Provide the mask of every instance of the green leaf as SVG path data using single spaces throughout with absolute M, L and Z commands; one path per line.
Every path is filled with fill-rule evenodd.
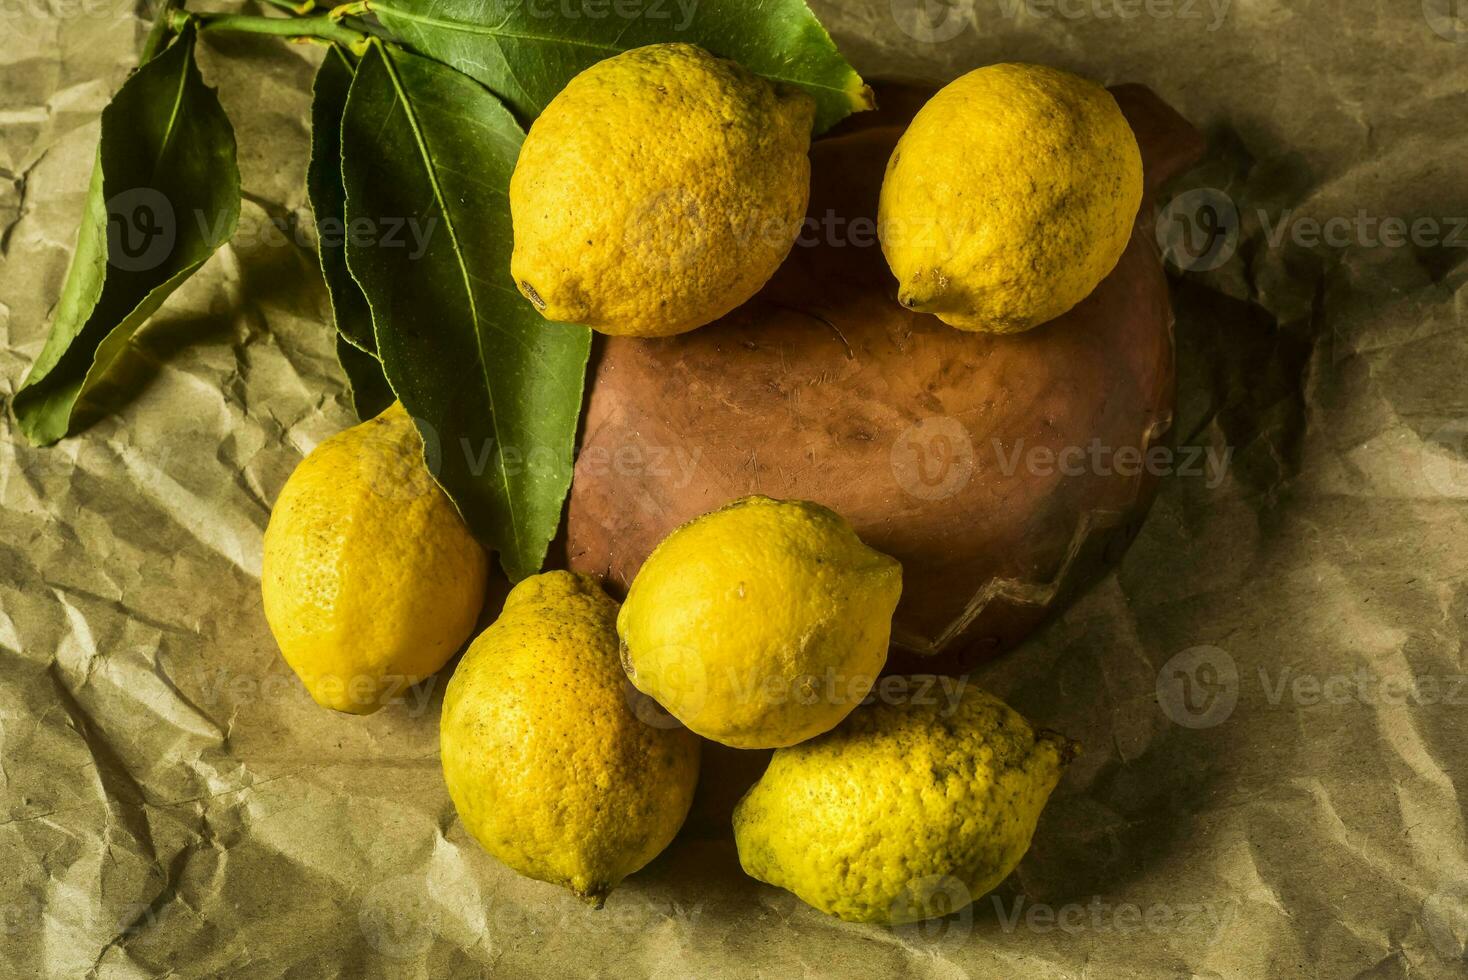
M 346 202 L 342 176 L 341 123 L 355 69 L 344 50 L 333 44 L 322 63 L 313 83 L 312 117 L 312 150 L 307 175 L 307 189 L 315 220 L 320 263 L 338 333 L 337 350 L 339 363 L 349 380 L 353 403 L 360 420 L 374 417 L 395 400 L 377 355 L 371 313 L 365 296 L 348 269 L 346 254 Z
M 367 222 L 384 232 L 375 244 L 354 233 L 347 242 L 348 265 L 371 305 L 379 354 L 392 388 L 420 425 L 429 464 L 476 534 L 498 551 L 505 571 L 516 581 L 539 570 L 557 526 L 571 477 L 571 464 L 590 342 L 587 328 L 545 322 L 515 288 L 508 271 L 512 241 L 507 188 L 524 133 L 499 100 L 472 79 L 432 61 L 375 42 L 360 62 L 343 118 L 343 169 L 349 225 Z M 388 241 L 388 228 L 418 227 L 421 247 Z
M 345 243 L 346 237 L 345 197 L 341 169 L 341 123 L 355 69 L 339 46 L 332 45 L 323 61 L 313 82 L 312 120 L 312 150 L 307 175 L 307 188 L 315 219 L 321 268 L 328 289 L 337 328 L 345 338 L 362 351 L 376 352 L 370 310 L 361 289 L 348 271 Z
M 195 30 L 186 26 L 169 48 L 138 69 L 101 114 L 101 138 L 76 247 L 47 341 L 12 403 L 21 431 L 36 444 L 51 444 L 71 431 L 78 405 L 127 348 L 134 334 L 172 292 L 233 234 L 239 217 L 240 189 L 233 131 L 213 90 L 205 85 L 194 61 Z
M 816 133 L 824 131 L 850 113 L 874 107 L 870 90 L 841 54 L 803 0 L 463 0 L 372 0 L 371 8 L 385 26 L 419 52 L 450 65 L 485 83 L 525 120 L 533 120 L 574 75 L 593 64 L 628 49 L 661 42 L 688 42 L 736 61 L 759 75 L 805 88 L 817 101 Z
M 359 419 L 366 420 L 375 417 L 393 403 L 395 397 L 385 377 L 382 365 L 376 355 L 363 351 L 351 343 L 343 333 L 337 333 L 336 338 L 336 348 L 338 360 L 348 379 L 353 406 Z

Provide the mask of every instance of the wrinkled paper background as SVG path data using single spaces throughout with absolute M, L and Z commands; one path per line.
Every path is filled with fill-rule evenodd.
M 261 539 L 271 501 L 301 455 L 352 419 L 332 350 L 303 191 L 312 49 L 252 38 L 210 37 L 203 62 L 237 128 L 246 198 L 239 237 L 176 295 L 139 344 L 121 411 L 49 451 L 25 446 L 7 412 L 0 427 L 0 973 L 13 976 L 399 976 L 1434 977 L 1463 975 L 1468 926 L 1468 867 L 1459 787 L 1468 786 L 1464 621 L 1468 611 L 1468 350 L 1465 346 L 1468 34 L 1440 1 L 963 0 L 919 23 L 919 0 L 827 0 L 814 6 L 864 74 L 939 81 L 995 59 L 1035 60 L 1153 87 L 1209 135 L 1209 157 L 1175 190 L 1210 187 L 1237 211 L 1238 235 L 1176 278 L 1180 446 L 1232 453 L 1222 481 L 1179 462 L 1126 562 L 1041 635 L 977 676 L 1036 721 L 1080 737 L 1086 746 L 1044 815 L 1030 855 L 998 892 L 937 927 L 897 930 L 841 924 L 741 875 L 727 830 L 727 810 L 764 758 L 711 749 L 695 813 L 671 848 L 595 913 L 550 886 L 518 878 L 477 848 L 455 819 L 435 758 L 439 684 L 366 720 L 314 707 L 276 654 L 257 600 Z M 141 24 L 120 0 L 0 0 L 0 394 L 11 395 L 40 348 L 71 248 L 102 107 L 132 65 Z M 1390 218 L 1422 223 L 1402 242 L 1379 224 Z M 1313 240 L 1310 222 L 1335 218 L 1331 241 Z

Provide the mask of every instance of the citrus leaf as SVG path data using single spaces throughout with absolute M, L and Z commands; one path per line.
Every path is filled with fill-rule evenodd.
M 450 65 L 486 84 L 526 121 L 533 120 L 572 77 L 589 66 L 628 49 L 659 42 L 688 42 L 736 61 L 759 75 L 802 87 L 817 100 L 816 132 L 823 131 L 854 111 L 873 108 L 872 95 L 803 0 L 554 0 L 372 0 L 371 8 L 385 26 L 420 53 Z
M 239 217 L 240 189 L 233 132 L 213 89 L 205 85 L 194 60 L 195 29 L 187 25 L 168 48 L 133 73 L 101 115 L 101 138 L 76 247 L 46 343 L 11 404 L 22 432 L 37 445 L 53 443 L 71 431 L 78 404 L 127 348 L 134 334 L 163 301 L 233 234 Z
M 338 360 L 349 381 L 353 404 L 360 420 L 375 417 L 394 400 L 376 352 L 371 313 L 365 296 L 348 269 L 345 246 L 347 233 L 344 186 L 342 181 L 341 124 L 355 68 L 347 53 L 334 44 L 328 51 L 312 84 L 312 151 L 307 173 L 307 188 L 317 230 L 318 253 L 336 327 Z
M 307 188 L 315 219 L 321 268 L 328 290 L 337 329 L 350 342 L 362 351 L 375 352 L 371 315 L 365 296 L 348 270 L 345 245 L 346 234 L 345 199 L 341 170 L 341 121 L 355 69 L 339 46 L 332 45 L 314 79 L 311 114 L 312 128 L 312 151 L 307 173 Z
M 336 349 L 338 361 L 347 377 L 353 406 L 358 418 L 365 421 L 376 416 L 393 403 L 395 397 L 385 377 L 381 362 L 375 354 L 364 351 L 352 344 L 341 332 L 336 337 Z
M 497 551 L 506 573 L 516 581 L 539 570 L 558 524 L 567 490 L 590 342 L 589 329 L 545 322 L 515 288 L 508 272 L 512 240 L 507 187 L 524 134 L 502 103 L 476 81 L 438 63 L 374 41 L 358 65 L 341 127 L 347 223 L 353 227 L 416 227 L 424 232 L 417 249 L 348 236 L 347 263 L 371 306 L 378 352 L 391 387 L 418 423 L 430 467 L 475 533 Z

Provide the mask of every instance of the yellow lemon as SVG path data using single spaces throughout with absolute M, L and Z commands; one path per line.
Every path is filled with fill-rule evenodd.
M 899 562 L 865 545 L 842 517 L 819 504 L 746 497 L 676 529 L 655 548 L 635 577 L 618 620 L 624 666 L 633 683 L 699 735 L 739 748 L 766 748 L 790 745 L 831 729 L 865 697 L 886 659 L 893 613 L 902 589 Z
M 1129 240 L 1142 197 L 1142 162 L 1136 139 L 1113 97 L 1099 84 L 1053 68 L 1021 64 L 998 64 L 973 71 L 944 86 L 916 115 L 891 156 L 880 195 L 879 232 L 885 256 L 899 284 L 899 302 L 962 329 L 1004 333 L 1024 330 L 1059 316 L 1088 295 L 1115 266 Z
M 720 317 L 750 298 L 774 272 L 796 239 L 810 193 L 808 149 L 815 101 L 799 89 L 777 86 L 693 45 L 673 43 L 637 47 L 581 71 L 549 104 L 529 129 L 509 186 L 514 239 L 511 272 L 520 291 L 550 320 L 584 324 L 607 334 L 665 336 L 690 330 Z
M 736 806 L 732 823 L 741 864 L 752 877 L 788 890 L 817 909 L 849 921 L 899 924 L 949 914 L 993 889 L 1013 870 L 1030 845 L 1038 817 L 1077 746 L 1054 732 L 1037 731 L 1009 707 L 966 680 L 941 679 L 950 682 L 935 696 L 932 686 L 912 684 L 908 692 L 927 691 L 897 703 L 878 703 L 860 708 L 828 735 L 775 752 L 765 773 Z
M 466 828 L 490 853 L 522 875 L 561 885 L 598 906 L 614 887 L 661 852 L 677 833 L 688 811 L 697 779 L 700 743 L 687 730 L 641 721 L 619 663 L 614 625 L 618 607 L 590 577 L 557 571 L 528 578 L 511 590 L 499 619 L 472 642 L 446 690 L 440 730 L 442 767 L 450 795 Z
M 264 538 L 262 589 L 266 618 L 285 659 L 320 705 L 347 712 L 367 714 L 439 669 L 471 634 L 484 600 L 488 558 L 424 465 L 420 435 L 399 402 L 378 416 L 322 442 L 295 469 L 277 498 Z

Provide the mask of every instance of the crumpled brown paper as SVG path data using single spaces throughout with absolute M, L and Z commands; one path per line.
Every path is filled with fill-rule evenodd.
M 266 40 L 210 38 L 204 64 L 238 130 L 246 199 L 239 237 L 173 298 L 139 345 L 117 413 L 49 451 L 27 447 L 7 414 L 0 452 L 0 974 L 20 976 L 786 976 L 1059 977 L 1462 976 L 1468 932 L 1468 860 L 1459 787 L 1468 784 L 1468 688 L 1462 650 L 1468 603 L 1468 372 L 1463 101 L 1468 35 L 1443 0 L 1389 4 L 1196 0 L 838 0 L 814 6 L 864 74 L 938 81 L 992 60 L 1034 60 L 1152 87 L 1210 135 L 1210 155 L 1175 191 L 1196 193 L 1161 225 L 1166 247 L 1201 200 L 1237 222 L 1212 223 L 1217 246 L 1176 270 L 1180 446 L 1231 453 L 1225 476 L 1174 474 L 1125 563 L 1043 633 L 975 677 L 1034 719 L 1084 741 L 1017 874 L 967 912 L 935 925 L 897 929 L 842 924 L 742 875 L 729 838 L 728 811 L 765 756 L 710 747 L 696 807 L 678 841 L 595 912 L 553 887 L 515 877 L 465 836 L 438 773 L 435 726 L 442 679 L 369 719 L 318 710 L 278 658 L 258 606 L 259 543 L 271 500 L 302 453 L 352 419 L 332 350 L 302 187 L 312 51 Z M 12 395 L 40 346 L 73 240 L 102 106 L 134 60 L 138 22 L 119 0 L 0 1 L 0 175 L 0 391 Z

